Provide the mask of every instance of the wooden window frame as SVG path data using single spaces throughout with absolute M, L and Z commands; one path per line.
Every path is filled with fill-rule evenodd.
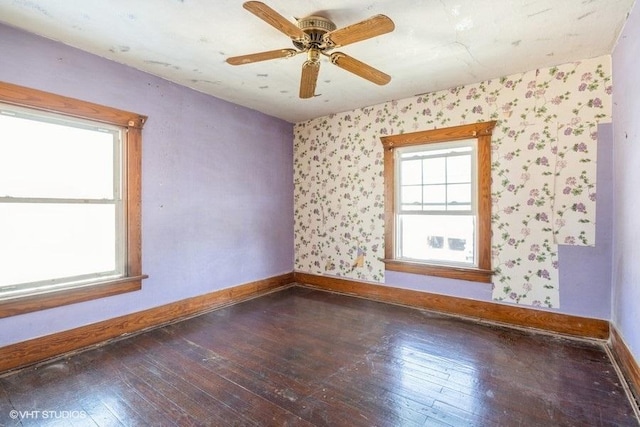
M 388 270 L 479 282 L 490 283 L 493 273 L 491 266 L 491 137 L 496 121 L 489 121 L 451 127 L 388 136 L 380 138 L 384 147 L 385 245 L 385 266 Z M 477 190 L 478 216 L 477 220 L 478 234 L 478 267 L 451 266 L 424 262 L 411 262 L 396 258 L 396 238 L 397 226 L 395 168 L 395 148 L 470 139 L 477 139 Z
M 141 199 L 142 129 L 148 117 L 138 114 L 4 82 L 0 82 L 0 102 L 11 105 L 69 116 L 117 126 L 123 128 L 123 146 L 126 151 L 126 162 L 123 166 L 123 178 L 126 182 L 126 194 L 124 198 L 125 240 L 126 255 L 125 260 L 125 276 L 120 278 L 96 282 L 84 286 L 18 297 L 0 301 L 0 318 L 96 299 L 119 294 L 140 290 L 142 280 L 149 276 L 142 274 L 141 231 Z

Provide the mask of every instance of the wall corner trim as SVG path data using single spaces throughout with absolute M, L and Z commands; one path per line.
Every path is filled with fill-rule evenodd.
M 13 344 L 0 348 L 0 373 L 22 368 L 102 344 L 115 339 L 195 316 L 214 309 L 233 304 L 292 286 L 294 276 L 292 272 L 276 276 L 223 289 L 199 296 L 189 298 L 164 305 L 49 335 Z
M 480 301 L 382 285 L 366 282 L 335 277 L 295 272 L 294 277 L 296 282 L 300 284 L 345 294 L 362 297 L 383 302 L 399 304 L 443 313 L 456 315 L 513 326 L 530 328 L 582 338 L 605 340 L 609 338 L 609 322 L 605 320 L 563 314 L 484 301 Z
M 627 345 L 624 341 L 621 335 L 615 326 L 611 324 L 611 331 L 610 338 L 608 345 L 613 357 L 620 368 L 624 377 L 628 384 L 636 400 L 640 403 L 640 366 Z

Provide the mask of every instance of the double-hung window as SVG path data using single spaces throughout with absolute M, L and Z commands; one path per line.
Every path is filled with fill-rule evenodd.
M 385 260 L 387 269 L 477 281 L 490 282 L 490 137 L 494 122 L 489 122 L 392 136 L 383 138 L 385 150 L 385 246 Z
M 140 129 L 145 117 L 12 85 L 0 84 L 0 233 L 0 317 L 140 289 L 140 255 L 139 162 Z

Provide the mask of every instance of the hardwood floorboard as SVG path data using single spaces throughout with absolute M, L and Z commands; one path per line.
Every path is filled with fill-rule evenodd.
M 480 323 L 465 319 L 301 287 L 293 287 L 86 351 L 66 358 L 0 377 L 0 425 L 5 426 L 206 426 L 638 426 L 637 418 L 602 343 L 579 340 Z M 42 418 L 42 410 L 56 415 L 75 411 L 83 417 Z M 11 418 L 11 410 L 22 411 L 17 418 Z M 30 411 L 40 411 L 39 417 L 29 416 Z

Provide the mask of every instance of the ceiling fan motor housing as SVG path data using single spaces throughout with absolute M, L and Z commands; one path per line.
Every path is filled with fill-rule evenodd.
M 326 50 L 329 48 L 323 39 L 323 35 L 329 32 L 334 31 L 337 27 L 333 22 L 326 18 L 314 15 L 298 19 L 297 22 L 298 27 L 307 35 L 309 36 L 309 41 L 306 43 L 294 40 L 293 42 L 294 46 L 301 50 L 305 50 L 310 47 L 311 47 L 321 50 Z

